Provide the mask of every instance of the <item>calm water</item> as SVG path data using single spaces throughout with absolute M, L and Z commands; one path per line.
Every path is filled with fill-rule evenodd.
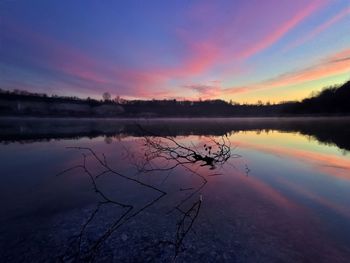
M 1 262 L 54 262 L 92 259 L 97 262 L 171 262 L 174 258 L 176 262 L 350 262 L 350 119 L 275 119 L 149 120 L 38 120 L 2 119 L 0 123 L 0 161 L 1 173 L 0 196 L 1 207 L 0 220 L 0 251 Z M 231 147 L 231 157 L 221 165 L 213 167 L 187 163 L 167 170 L 176 159 L 152 159 L 150 143 L 154 142 L 158 145 L 171 146 L 173 142 L 166 140 L 170 136 L 179 144 L 201 154 L 211 145 L 215 152 L 214 140 Z M 88 147 L 94 151 L 102 164 L 87 150 L 66 147 Z M 84 164 L 85 170 L 79 167 L 58 175 L 60 171 Z M 105 237 L 91 256 L 91 249 L 101 238 Z M 104 161 L 113 172 L 105 170 Z M 169 156 L 163 149 L 161 153 L 164 157 Z M 149 136 L 145 142 L 145 130 Z

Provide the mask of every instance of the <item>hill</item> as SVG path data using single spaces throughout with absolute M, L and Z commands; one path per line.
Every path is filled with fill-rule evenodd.
M 310 98 L 305 99 L 300 102 L 294 103 L 291 107 L 286 110 L 287 113 L 293 113 L 298 114 L 302 113 L 315 114 L 350 114 L 350 80 L 339 87 L 333 87 L 327 88 L 323 90 L 314 96 Z

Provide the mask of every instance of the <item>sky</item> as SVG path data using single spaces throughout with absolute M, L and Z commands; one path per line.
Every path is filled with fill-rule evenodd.
M 146 0 L 142 1 L 102 0 L 0 0 L 0 88 L 6 90 L 16 89 L 67 96 L 91 97 L 101 99 L 104 92 L 127 99 L 220 99 L 244 103 L 289 101 L 302 99 L 327 86 L 343 83 L 350 79 L 350 0 L 255 0 L 203 1 L 185 0 L 164 1 Z

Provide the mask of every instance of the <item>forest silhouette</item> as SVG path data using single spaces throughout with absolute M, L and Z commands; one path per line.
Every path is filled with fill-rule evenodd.
M 89 98 L 83 99 L 76 97 L 64 97 L 53 95 L 34 93 L 19 90 L 9 91 L 0 90 L 0 115 L 5 116 L 16 116 L 63 117 L 67 116 L 72 117 L 243 117 L 247 116 L 254 117 L 267 116 L 312 115 L 348 115 L 350 112 L 350 81 L 349 81 L 340 86 L 334 86 L 326 88 L 301 101 L 289 101 L 273 104 L 260 102 L 255 104 L 243 104 L 216 99 L 214 100 L 199 100 L 195 101 L 185 100 L 181 101 L 175 100 L 125 100 L 117 96 L 114 100 L 108 92 L 103 93 L 102 99 L 98 100 Z

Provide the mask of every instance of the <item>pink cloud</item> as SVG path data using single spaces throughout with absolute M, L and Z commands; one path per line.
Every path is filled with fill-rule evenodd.
M 35 61 L 36 65 L 48 69 L 64 74 L 64 76 L 74 78 L 74 79 L 61 78 L 61 81 L 67 81 L 78 89 L 86 89 L 90 87 L 96 92 L 96 87 L 113 92 L 114 89 L 120 88 L 121 95 L 149 98 L 157 97 L 161 95 L 168 95 L 174 97 L 174 93 L 166 91 L 161 91 L 167 81 L 176 78 L 180 79 L 192 77 L 201 73 L 210 67 L 217 58 L 218 53 L 215 46 L 209 45 L 208 43 L 186 42 L 187 50 L 190 56 L 184 58 L 179 65 L 162 68 L 157 68 L 139 69 L 122 67 L 111 62 L 95 58 L 78 49 L 68 45 L 49 36 L 41 34 L 32 30 L 24 25 L 15 24 L 12 22 L 7 24 L 15 38 L 20 37 L 21 41 L 29 43 L 35 47 L 40 47 L 43 57 Z M 79 84 L 77 80 L 84 82 Z
M 75 48 L 49 36 L 36 32 L 24 25 L 10 20 L 5 20 L 4 24 L 10 33 L 8 37 L 14 38 L 26 44 L 28 48 L 33 49 L 32 53 L 35 54 L 36 49 L 40 49 L 40 59 L 34 55 L 31 59 L 36 65 L 43 69 L 48 69 L 54 72 L 62 74 L 54 79 L 55 82 L 69 83 L 69 86 L 65 84 L 60 87 L 69 87 L 70 91 L 88 89 L 98 93 L 98 88 L 102 91 L 108 90 L 111 92 L 122 92 L 126 94 L 146 96 L 149 92 L 148 88 L 158 85 L 165 80 L 158 72 L 149 72 L 142 70 L 132 69 L 116 65 L 110 61 L 101 60 L 91 56 L 79 49 Z M 123 89 L 118 91 L 118 87 Z M 24 82 L 21 86 L 25 86 Z
M 251 92 L 257 90 L 275 88 L 304 83 L 310 81 L 316 80 L 340 74 L 345 73 L 350 71 L 350 49 L 347 49 L 340 52 L 338 52 L 330 56 L 325 59 L 321 60 L 319 64 L 306 68 L 288 73 L 279 76 L 275 78 L 258 83 L 247 86 L 237 87 L 232 87 L 225 90 L 225 94 L 233 94 Z
M 198 39 L 193 39 L 189 32 L 185 31 L 186 30 L 177 29 L 176 32 L 180 42 L 185 46 L 184 50 L 187 54 L 182 60 L 179 65 L 173 66 L 169 66 L 168 68 L 156 70 L 161 74 L 166 76 L 169 78 L 181 78 L 192 77 L 200 74 L 211 68 L 219 58 L 221 53 L 220 49 L 217 44 L 210 40 L 199 41 Z
M 234 35 L 238 36 L 242 33 L 239 29 L 248 21 L 247 14 L 238 14 L 240 17 L 225 21 L 215 29 L 211 29 L 205 34 L 198 36 L 196 31 L 189 31 L 179 27 L 176 32 L 180 41 L 184 44 L 189 55 L 176 67 L 169 67 L 158 72 L 171 78 L 184 78 L 193 77 L 204 73 L 219 66 L 223 75 L 227 76 L 228 72 L 238 74 L 246 69 L 237 70 L 237 65 L 235 71 L 225 69 L 225 65 L 231 65 L 233 61 L 242 60 L 246 59 L 261 52 L 278 41 L 286 34 L 326 4 L 325 0 L 316 0 L 311 2 L 305 8 L 302 4 L 300 9 L 288 19 L 275 29 L 271 31 L 268 24 L 261 21 L 266 32 L 258 39 L 249 41 L 245 49 L 239 49 L 235 40 L 233 47 L 227 39 L 227 36 Z M 194 22 L 204 27 L 208 21 L 208 17 L 216 17 L 218 10 L 209 3 L 205 2 L 195 6 L 188 14 Z M 249 10 L 251 16 L 260 19 L 264 18 L 257 10 Z
M 199 97 L 203 99 L 211 99 L 218 98 L 221 94 L 221 82 L 219 81 L 211 81 L 209 85 L 199 84 L 194 84 L 184 85 L 184 88 L 197 92 Z
M 260 40 L 251 46 L 241 51 L 237 54 L 239 58 L 243 59 L 248 58 L 258 53 L 271 46 L 286 34 L 293 29 L 303 21 L 325 5 L 324 1 L 317 1 L 312 2 L 304 8 L 300 10 L 290 19 L 281 24 L 277 29 L 268 34 Z
M 79 78 L 101 83 L 106 82 L 106 79 L 93 70 L 99 66 L 93 58 L 87 56 L 78 50 L 46 35 L 41 34 L 32 30 L 25 25 L 16 23 L 13 21 L 9 21 L 5 20 L 4 22 L 6 27 L 8 27 L 13 37 L 22 42 L 34 50 L 40 47 L 41 58 L 34 59 L 35 64 L 45 68 L 50 68 L 54 70 L 60 71 Z
M 183 85 L 182 83 L 193 83 L 192 79 L 203 76 L 211 70 L 220 69 L 218 74 L 225 75 L 225 71 L 231 74 L 240 74 L 243 70 L 240 65 L 232 65 L 232 60 L 239 58 L 239 62 L 262 51 L 272 45 L 324 5 L 325 0 L 314 0 L 302 10 L 303 2 L 294 5 L 292 11 L 283 9 L 289 18 L 274 30 L 270 29 L 276 21 L 267 22 L 263 25 L 262 36 L 257 33 L 260 39 L 253 41 L 249 40 L 247 48 L 242 49 L 234 45 L 228 45 L 227 35 L 239 36 L 245 23 L 250 23 L 251 16 L 257 15 L 257 20 L 264 18 L 258 9 L 250 11 L 250 6 L 244 7 L 254 14 L 241 14 L 238 19 L 223 19 L 221 26 L 210 27 L 210 31 L 205 32 L 209 23 L 207 17 L 220 18 L 219 8 L 212 8 L 217 4 L 201 3 L 188 14 L 193 17 L 198 27 L 191 30 L 180 27 L 175 31 L 182 48 L 179 63 L 165 66 L 155 66 L 149 67 L 145 70 L 137 67 L 129 68 L 119 66 L 117 62 L 108 61 L 108 59 L 99 59 L 79 49 L 57 40 L 41 34 L 23 26 L 13 26 L 16 37 L 20 36 L 21 41 L 31 42 L 32 46 L 42 48 L 43 58 L 37 59 L 37 65 L 62 74 L 57 80 L 68 82 L 81 91 L 85 89 L 93 90 L 97 93 L 105 90 L 124 96 L 130 96 L 148 98 L 168 95 L 174 97 L 178 95 L 178 91 L 168 91 L 170 87 L 168 83 L 175 80 L 182 87 L 196 91 L 204 98 L 217 97 L 222 94 L 221 88 L 209 83 Z M 277 20 L 286 20 L 282 14 Z M 150 57 L 160 55 L 150 53 Z M 246 91 L 245 86 L 240 92 Z M 241 89 L 235 89 L 237 93 Z M 290 16 L 291 12 L 296 14 Z M 197 34 L 197 30 L 202 32 Z
M 301 45 L 310 40 L 336 23 L 345 17 L 349 15 L 350 15 L 350 7 L 346 9 L 342 10 L 337 14 L 330 19 L 328 20 L 316 27 L 310 32 L 306 35 L 298 39 L 289 45 L 283 50 L 286 51 L 297 46 Z

